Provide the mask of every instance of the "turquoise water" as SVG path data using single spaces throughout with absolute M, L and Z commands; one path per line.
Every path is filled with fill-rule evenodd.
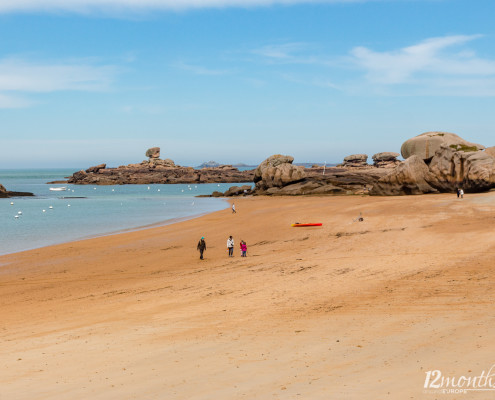
M 23 197 L 0 199 L 0 219 L 2 228 L 0 232 L 0 255 L 81 239 L 109 234 L 125 230 L 136 229 L 155 224 L 165 224 L 178 219 L 189 218 L 229 207 L 225 200 L 210 198 L 197 198 L 193 197 L 202 194 L 211 194 L 214 190 L 225 191 L 231 186 L 241 184 L 232 184 L 130 185 L 104 186 L 47 184 L 48 181 L 62 180 L 76 170 L 50 169 L 52 170 L 0 170 L 0 183 L 10 191 L 23 191 L 35 193 L 35 197 Z M 54 192 L 48 189 L 59 186 L 67 186 L 67 191 Z

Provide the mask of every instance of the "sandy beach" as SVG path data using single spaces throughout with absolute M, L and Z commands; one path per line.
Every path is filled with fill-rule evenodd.
M 495 192 L 457 197 L 453 195 L 432 195 L 401 197 L 291 197 L 235 199 L 237 214 L 228 209 L 177 224 L 59 245 L 0 257 L 1 346 L 0 351 L 0 399 L 191 399 L 382 399 L 491 398 L 493 392 L 452 395 L 424 392 L 426 371 L 439 370 L 446 377 L 475 376 L 495 365 L 493 339 L 495 332 L 493 255 L 495 251 Z M 201 261 L 195 246 L 202 235 L 207 239 L 206 259 Z M 235 258 L 227 257 L 226 240 L 230 234 L 236 239 Z M 291 222 L 323 222 L 323 227 L 291 228 Z M 240 258 L 239 240 L 247 241 L 248 257 Z M 361 211 L 365 221 L 355 221 Z

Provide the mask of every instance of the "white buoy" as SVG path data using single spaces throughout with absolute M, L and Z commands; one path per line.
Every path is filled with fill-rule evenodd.
M 19 215 L 15 215 L 14 218 L 17 219 L 19 218 Z
M 41 211 L 44 213 L 47 211 L 44 209 Z
M 112 192 L 116 191 L 114 190 L 116 189 L 112 189 Z
M 18 215 L 22 215 L 22 211 L 18 211 Z
M 70 203 L 69 205 L 68 203 L 67 207 L 71 207 Z
M 184 192 L 183 188 L 181 191 L 182 192 Z
M 191 186 L 190 188 L 189 186 L 189 190 L 192 190 Z
M 96 187 L 92 188 L 95 190 L 96 190 Z
M 10 205 L 14 205 L 14 202 L 11 202 Z
M 157 191 L 160 192 L 162 190 L 158 189 Z
M 150 190 L 150 187 L 148 185 L 147 189 Z
M 49 206 L 49 209 L 53 209 L 53 206 Z

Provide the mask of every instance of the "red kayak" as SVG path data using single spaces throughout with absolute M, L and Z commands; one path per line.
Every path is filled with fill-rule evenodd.
M 303 227 L 318 226 L 322 226 L 322 223 L 295 223 L 290 226 L 295 227 Z

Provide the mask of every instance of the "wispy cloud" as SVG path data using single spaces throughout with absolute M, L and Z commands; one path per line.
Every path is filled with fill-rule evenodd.
M 178 61 L 171 66 L 175 67 L 175 68 L 190 72 L 197 75 L 218 76 L 232 74 L 234 71 L 226 69 L 217 69 L 209 68 L 202 66 L 186 63 L 182 61 Z
M 312 4 L 321 3 L 319 4 L 346 3 L 361 3 L 379 0 L 42 0 L 2 0 L 0 3 L 0 13 L 25 12 L 67 12 L 88 14 L 104 12 L 105 13 L 118 13 L 129 11 L 174 10 L 199 9 L 202 8 L 217 8 L 238 7 L 247 8 L 280 5 Z
M 262 46 L 258 48 L 251 50 L 251 54 L 259 56 L 262 61 L 269 64 L 312 64 L 329 65 L 335 62 L 327 57 L 320 54 L 315 54 L 315 50 L 317 46 L 311 43 L 299 42 L 289 42 L 287 43 L 271 44 Z
M 350 59 L 352 64 L 365 71 L 365 78 L 369 84 L 379 86 L 413 85 L 422 92 L 432 92 L 436 89 L 443 91 L 448 90 L 449 94 L 456 93 L 470 95 L 482 93 L 495 95 L 493 82 L 495 78 L 495 60 L 479 58 L 473 50 L 462 48 L 466 44 L 483 36 L 481 35 L 455 35 L 427 39 L 414 45 L 391 51 L 377 52 L 364 47 L 357 47 L 351 50 Z
M 417 44 L 394 51 L 382 52 L 376 52 L 364 47 L 356 47 L 351 51 L 351 55 L 357 65 L 367 70 L 367 76 L 372 81 L 387 84 L 392 84 L 405 82 L 418 73 L 425 73 L 455 75 L 490 75 L 495 73 L 495 61 L 478 59 L 473 52 L 460 52 L 446 53 L 446 49 L 464 44 L 480 37 L 480 35 L 458 35 L 427 39 Z
M 117 72 L 116 68 L 112 66 L 101 66 L 80 62 L 65 62 L 51 63 L 33 62 L 18 58 L 6 58 L 0 60 L 0 108 L 16 108 L 29 106 L 32 102 L 26 99 L 25 95 L 31 93 L 45 93 L 63 91 L 101 91 L 108 90 Z
M 392 50 L 376 51 L 366 47 L 351 48 L 347 54 L 339 55 L 314 54 L 317 46 L 308 43 L 292 42 L 274 45 L 266 45 L 250 52 L 260 56 L 265 63 L 279 65 L 291 65 L 290 73 L 279 74 L 286 81 L 341 90 L 354 95 L 366 93 L 377 95 L 447 95 L 470 96 L 495 96 L 495 60 L 478 56 L 469 46 L 472 41 L 483 39 L 484 35 L 453 35 L 449 36 L 429 38 L 412 45 Z M 322 71 L 326 71 L 328 79 L 307 78 L 310 74 L 321 77 Z

